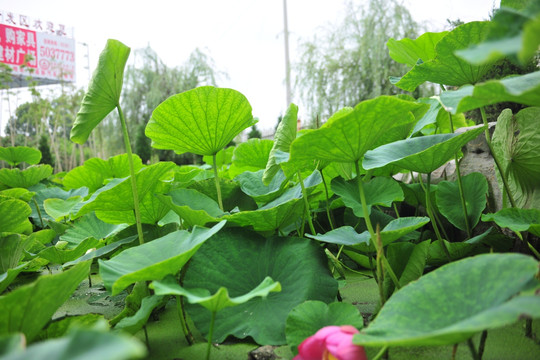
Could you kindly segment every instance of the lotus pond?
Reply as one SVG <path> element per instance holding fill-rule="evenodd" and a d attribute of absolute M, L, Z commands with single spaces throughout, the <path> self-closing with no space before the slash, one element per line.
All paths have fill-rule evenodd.
<path fill-rule="evenodd" d="M 305 359 L 298 347 L 323 327 L 349 325 L 356 329 L 348 345 L 364 347 L 368 359 L 540 359 L 539 239 L 540 225 L 540 71 L 497 79 L 481 80 L 502 57 L 523 64 L 533 59 L 540 43 L 540 11 L 532 7 L 519 10 L 502 8 L 491 21 L 466 23 L 449 32 L 426 33 L 416 39 L 390 39 L 387 43 L 392 59 L 410 66 L 409 72 L 394 80 L 397 87 L 410 92 L 427 81 L 441 86 L 438 96 L 417 99 L 406 95 L 377 97 L 338 111 L 318 129 L 297 131 L 297 105 L 291 104 L 272 140 L 253 139 L 232 147 L 226 146 L 241 132 L 255 123 L 249 101 L 238 91 L 207 86 L 174 95 L 155 108 L 144 132 L 154 148 L 202 154 L 205 164 L 179 166 L 171 162 L 144 164 L 132 150 L 120 103 L 124 69 L 131 49 L 115 39 L 107 42 L 71 132 L 71 141 L 85 143 L 93 129 L 111 112 L 116 110 L 122 123 L 126 153 L 106 159 L 93 158 L 69 172 L 53 174 L 51 166 L 40 164 L 41 152 L 27 147 L 0 148 L 0 158 L 7 166 L 0 170 L 0 359 L 293 359 Z M 494 185 L 480 172 L 460 172 L 463 146 L 483 136 L 491 153 Z M 505 109 L 498 116 L 494 132 L 489 130 L 484 106 L 510 101 L 524 106 L 518 113 Z M 480 108 L 484 123 L 455 132 L 458 127 L 470 125 L 463 113 Z M 452 161 L 456 164 L 455 176 L 434 180 L 431 173 Z M 513 32 L 503 31 L 511 16 L 515 25 Z M 494 187 L 500 189 L 501 199 L 494 199 Z"/>

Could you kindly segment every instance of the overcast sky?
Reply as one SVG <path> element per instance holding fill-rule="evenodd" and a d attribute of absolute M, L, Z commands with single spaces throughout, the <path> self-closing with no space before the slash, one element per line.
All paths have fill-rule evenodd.
<path fill-rule="evenodd" d="M 168 66 L 182 65 L 195 48 L 200 48 L 212 57 L 218 70 L 228 73 L 229 80 L 224 79 L 217 85 L 233 88 L 243 93 L 251 103 L 254 115 L 260 119 L 259 127 L 263 129 L 273 128 L 279 115 L 286 110 L 284 77 L 283 0 L 94 0 L 90 1 L 68 0 L 0 0 L 0 11 L 9 12 L 66 26 L 77 42 L 77 69 L 78 86 L 86 87 L 89 74 L 85 68 L 87 61 L 85 57 L 87 50 L 81 43 L 88 44 L 90 67 L 93 72 L 98 57 L 108 38 L 117 39 L 133 49 L 151 46 Z M 288 12 L 291 56 L 291 62 L 298 61 L 297 45 L 299 41 L 309 39 L 320 28 L 339 21 L 344 16 L 344 0 L 288 0 Z M 444 30 L 447 18 L 468 21 L 487 19 L 493 6 L 499 6 L 501 0 L 403 0 L 415 20 L 425 24 L 431 32 Z M 302 107 L 298 113 L 302 117 Z"/>

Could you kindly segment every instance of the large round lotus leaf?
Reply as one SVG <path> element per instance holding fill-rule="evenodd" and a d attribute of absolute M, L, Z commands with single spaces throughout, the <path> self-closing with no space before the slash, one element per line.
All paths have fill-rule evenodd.
<path fill-rule="evenodd" d="M 528 231 L 539 237 L 540 235 L 540 210 L 536 209 L 529 209 L 507 208 L 501 210 L 496 213 L 484 214 L 482 216 L 482 221 L 494 221 L 498 226 L 508 228 L 515 232 Z"/>
<path fill-rule="evenodd" d="M 200 226 L 204 226 L 208 223 L 219 221 L 219 218 L 225 214 L 219 207 L 216 201 L 209 197 L 193 189 L 188 189 L 178 188 L 180 189 L 175 189 L 165 195 L 161 194 L 154 195 L 169 208 L 175 212 L 182 220 L 183 224 L 188 227 L 196 225 Z"/>
<path fill-rule="evenodd" d="M 343 302 L 336 302 L 329 304 L 319 301 L 307 301 L 292 309 L 287 318 L 286 323 L 286 333 L 287 343 L 293 350 L 297 354 L 297 348 L 300 343 L 308 337 L 313 335 L 320 329 L 326 326 L 337 325 L 335 326 L 350 325 L 358 329 L 363 328 L 363 318 L 359 311 L 354 305 Z"/>
<path fill-rule="evenodd" d="M 116 225 L 105 223 L 97 218 L 94 213 L 89 213 L 79 219 L 62 235 L 60 236 L 60 240 L 68 242 L 68 246 L 76 246 L 86 238 L 91 237 L 100 240 L 110 237 L 127 227 L 127 224 Z"/>
<path fill-rule="evenodd" d="M 40 224 L 42 219 L 44 221 L 49 220 L 54 221 L 54 219 L 47 214 L 45 210 L 44 205 L 45 200 L 53 198 L 66 200 L 75 196 L 86 197 L 88 194 L 88 188 L 85 187 L 66 191 L 58 187 L 46 187 L 36 192 L 36 195 L 34 196 L 35 204 L 34 201 L 30 202 L 30 206 L 32 210 L 32 214 L 31 217 L 35 224 Z M 38 208 L 35 207 L 37 203 Z"/>
<path fill-rule="evenodd" d="M 469 141 L 476 138 L 484 130 L 483 126 L 475 129 L 467 131 L 461 134 L 441 134 L 417 137 L 399 141 L 384 145 L 372 150 L 368 151 L 365 155 L 362 165 L 365 169 L 376 169 L 391 164 L 405 169 L 422 173 L 429 173 L 437 169 L 449 160 Z"/>
<path fill-rule="evenodd" d="M 364 184 L 364 188 L 366 205 L 368 209 L 368 213 L 371 213 L 372 206 L 381 205 L 379 206 L 391 207 L 393 202 L 398 201 L 404 201 L 404 196 L 403 191 L 398 183 L 393 179 L 389 177 L 375 177 Z M 331 187 L 332 191 L 341 197 L 345 205 L 353 210 L 354 214 L 358 217 L 364 217 L 363 208 L 360 196 L 358 184 L 358 179 L 355 179 L 347 181 L 340 177 L 336 177 L 331 182 Z"/>
<path fill-rule="evenodd" d="M 501 170 L 505 175 L 517 207 L 532 208 L 540 208 L 540 131 L 538 131 L 538 122 L 540 118 L 540 107 L 530 107 L 522 110 L 513 117 L 511 110 L 506 109 L 500 114 L 492 140 L 493 150 L 501 165 Z M 498 172 L 496 172 L 500 187 L 504 189 Z"/>
<path fill-rule="evenodd" d="M 83 215 L 92 211 L 96 211 L 96 216 L 106 222 L 119 224 L 124 223 L 135 224 L 133 199 L 132 192 L 132 187 L 130 179 L 114 179 L 118 181 L 115 185 L 112 181 L 94 193 L 92 197 L 86 201 L 82 203 L 83 205 L 78 212 L 77 217 Z M 161 201 L 154 199 L 154 194 L 163 190 L 163 184 L 160 180 L 175 166 L 173 162 L 161 162 L 142 168 L 135 176 L 141 210 L 141 222 L 154 224 L 162 218 L 169 209 L 160 208 Z M 161 216 L 153 216 L 157 213 L 161 214 Z"/>
<path fill-rule="evenodd" d="M 431 60 L 436 56 L 435 47 L 438 42 L 449 32 L 447 31 L 446 31 L 436 33 L 432 32 L 427 32 L 423 34 L 416 39 L 413 40 L 408 38 L 397 40 L 390 38 L 386 44 L 389 50 L 389 55 L 396 61 L 407 65 L 411 67 L 415 66 L 419 61 L 424 62 Z"/>
<path fill-rule="evenodd" d="M 159 105 L 153 112 L 152 116 L 145 129 L 145 133 L 152 141 L 152 147 L 159 149 L 168 149 L 180 154 L 187 152 L 203 155 L 214 155 L 228 144 L 243 130 L 253 125 L 257 122 L 253 117 L 251 111 L 251 106 L 245 96 L 235 90 L 208 86 L 204 86 L 172 96 Z"/>
<path fill-rule="evenodd" d="M 263 176 L 264 170 L 260 170 L 255 172 L 245 171 L 234 178 L 240 185 L 243 192 L 251 197 L 256 201 L 260 203 L 268 202 L 273 200 L 283 193 L 285 190 L 286 183 L 286 178 L 283 171 L 279 170 L 272 178 L 268 185 L 263 184 Z"/>
<path fill-rule="evenodd" d="M 515 296 L 522 291 L 529 288 L 538 270 L 538 262 L 528 255 L 509 254 L 485 254 L 450 263 L 425 275 L 396 292 L 385 304 L 373 322 L 352 339 L 355 344 L 373 346 L 424 346 L 454 344 L 466 340 L 479 331 L 510 325 L 523 317 L 540 318 L 540 296 Z"/>
<path fill-rule="evenodd" d="M 201 247 L 193 257 L 185 276 L 183 286 L 187 288 L 202 288 L 214 293 L 221 287 L 227 288 L 231 297 L 242 295 L 249 292 L 268 276 L 281 284 L 282 292 L 272 293 L 265 298 L 255 298 L 246 303 L 217 312 L 212 342 L 221 342 L 230 335 L 240 338 L 252 337 L 259 344 L 285 344 L 285 321 L 290 310 L 306 300 L 319 300 L 327 303 L 333 301 L 337 292 L 337 281 L 331 276 L 324 253 L 318 244 L 307 239 L 288 237 L 275 237 L 266 239 L 254 232 L 238 229 L 227 229 L 215 235 Z M 201 306 L 188 304 L 186 308 L 198 329 L 204 334 L 208 334 L 210 322 L 210 312 Z"/>
<path fill-rule="evenodd" d="M 15 166 L 23 162 L 32 165 L 38 164 L 40 161 L 42 156 L 41 152 L 37 149 L 32 148 L 24 146 L 17 146 L 15 147 L 0 147 L 0 160 L 5 160 L 9 165 Z"/>
<path fill-rule="evenodd" d="M 479 43 L 485 39 L 487 32 L 492 25 L 488 22 L 472 22 L 461 25 L 453 30 L 440 39 L 435 47 L 436 56 L 431 60 L 417 64 L 394 85 L 407 91 L 414 91 L 418 86 L 427 81 L 439 84 L 458 86 L 466 84 L 473 84 L 479 81 L 482 77 L 490 69 L 491 64 L 475 66 L 458 57 L 454 53 L 456 50 L 463 49 L 475 44 Z"/>
<path fill-rule="evenodd" d="M 63 180 L 63 186 L 67 189 L 74 189 L 82 187 L 88 187 L 91 193 L 103 186 L 104 180 L 111 178 L 123 178 L 130 175 L 128 156 L 127 154 L 121 154 L 109 158 L 107 161 L 99 158 L 93 158 L 86 160 L 83 166 L 76 167 L 67 173 Z M 138 172 L 143 166 L 141 158 L 137 155 L 133 153 L 132 158 L 134 167 L 134 171 Z"/>
<path fill-rule="evenodd" d="M 32 211 L 29 205 L 25 202 L 21 200 L 6 198 L 0 198 L 0 232 L 6 232 L 30 234 L 32 231 L 32 225 L 28 218 L 31 214 Z"/>
<path fill-rule="evenodd" d="M 479 220 L 482 212 L 486 206 L 486 197 L 488 193 L 488 184 L 486 178 L 480 173 L 472 173 L 462 177 L 463 189 L 463 194 L 467 211 L 467 217 L 469 225 L 471 229 L 475 227 Z M 455 226 L 463 231 L 467 230 L 461 199 L 459 195 L 459 184 L 455 181 L 443 181 L 438 184 L 438 188 L 436 194 L 436 200 L 439 211 Z"/>
<path fill-rule="evenodd" d="M 406 138 L 416 121 L 415 115 L 421 116 L 429 109 L 428 105 L 399 99 L 395 97 L 381 96 L 374 99 L 361 102 L 354 109 L 336 118 L 328 125 L 307 133 L 293 141 L 290 152 L 290 161 L 294 163 L 302 163 L 308 160 L 320 160 L 334 162 L 354 162 L 360 160 L 364 155 L 366 151 L 388 143 Z"/>
<path fill-rule="evenodd" d="M 123 76 L 125 65 L 130 53 L 130 48 L 116 40 L 109 39 L 106 44 L 105 48 L 100 55 L 97 67 L 92 78 L 82 102 L 82 106 L 77 115 L 70 134 L 71 140 L 82 145 L 88 138 L 92 130 L 113 110 L 119 105 L 120 98 L 123 82 Z"/>
<path fill-rule="evenodd" d="M 474 85 L 466 85 L 455 91 L 445 91 L 440 95 L 440 99 L 445 109 L 453 114 L 466 112 L 484 106 L 501 102 L 513 102 L 533 106 L 540 106 L 540 71 L 536 71 L 528 74 L 517 76 L 510 76 L 500 80 L 491 80 Z"/>
<path fill-rule="evenodd" d="M 225 220 L 209 229 L 194 227 L 191 232 L 180 230 L 170 233 L 160 238 L 123 251 L 118 255 L 107 261 L 99 260 L 100 274 L 106 288 L 116 295 L 128 286 L 138 281 L 159 280 L 170 274 L 175 274 L 188 262 L 191 257 L 203 243 L 220 230 L 225 224 Z"/>
<path fill-rule="evenodd" d="M 229 174 L 233 177 L 240 174 L 245 171 L 252 171 L 254 172 L 263 169 L 265 169 L 269 158 L 269 155 L 274 143 L 272 140 L 255 138 L 247 140 L 249 141 L 240 144 L 234 149 L 231 167 L 229 169 Z"/>
<path fill-rule="evenodd" d="M 518 58 L 522 65 L 526 65 L 530 59 L 537 51 L 540 44 L 540 15 L 538 3 L 534 1 L 524 1 L 508 2 L 502 1 L 501 8 L 497 10 L 491 20 L 497 27 L 490 32 L 487 41 L 467 49 L 457 51 L 456 54 L 471 63 L 476 64 L 482 64 L 498 60 L 505 57 Z M 510 3 L 519 4 L 516 8 Z"/>
<path fill-rule="evenodd" d="M 38 183 L 42 180 L 52 175 L 53 171 L 52 166 L 44 164 L 38 165 L 33 165 L 23 170 L 17 169 L 19 168 L 9 169 L 5 168 L 0 170 L 0 183 L 12 188 L 28 188 Z"/>

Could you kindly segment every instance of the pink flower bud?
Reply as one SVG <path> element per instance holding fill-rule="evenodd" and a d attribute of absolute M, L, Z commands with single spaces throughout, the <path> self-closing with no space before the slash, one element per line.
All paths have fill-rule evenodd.
<path fill-rule="evenodd" d="M 354 345 L 352 342 L 353 335 L 359 332 L 357 329 L 349 325 L 344 326 L 328 326 L 321 329 L 314 335 L 304 340 L 299 346 L 299 354 L 292 360 L 367 360 L 363 346 Z"/>

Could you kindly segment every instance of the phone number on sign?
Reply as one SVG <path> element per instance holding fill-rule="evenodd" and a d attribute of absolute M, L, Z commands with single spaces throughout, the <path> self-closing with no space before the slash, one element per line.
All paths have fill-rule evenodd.
<path fill-rule="evenodd" d="M 51 47 L 47 47 L 41 46 L 39 52 L 39 56 L 42 57 L 53 58 L 58 61 L 65 61 L 74 62 L 75 60 L 75 55 L 73 51 L 64 50 L 56 48 Z"/>

